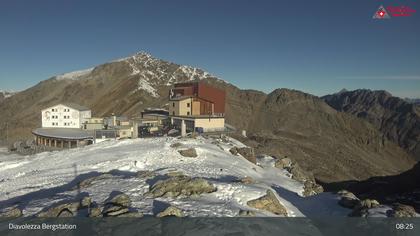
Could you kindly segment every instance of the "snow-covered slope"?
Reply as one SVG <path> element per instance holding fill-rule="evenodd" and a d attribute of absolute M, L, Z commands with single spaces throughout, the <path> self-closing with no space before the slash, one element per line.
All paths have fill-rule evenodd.
<path fill-rule="evenodd" d="M 94 201 L 102 203 L 112 191 L 120 191 L 126 193 L 133 202 L 133 207 L 146 214 L 153 214 L 154 200 L 143 196 L 149 190 L 150 182 L 136 176 L 137 171 L 150 170 L 155 171 L 160 175 L 175 171 L 179 171 L 188 176 L 205 178 L 217 187 L 217 191 L 209 194 L 204 194 L 197 198 L 160 198 L 156 200 L 179 207 L 187 216 L 237 216 L 240 209 L 256 211 L 258 216 L 275 216 L 268 212 L 253 209 L 246 205 L 247 201 L 261 197 L 270 189 L 277 193 L 277 197 L 286 208 L 289 216 L 322 216 L 328 215 L 345 216 L 349 211 L 337 205 L 338 197 L 329 193 L 325 193 L 305 198 L 301 196 L 303 188 L 302 184 L 290 178 L 288 172 L 273 167 L 270 157 L 263 157 L 258 160 L 259 165 L 255 165 L 240 156 L 233 155 L 228 151 L 231 147 L 244 145 L 235 140 L 224 142 L 211 138 L 183 139 L 164 137 L 157 138 L 117 141 L 108 141 L 82 148 L 67 150 L 59 152 L 46 152 L 31 156 L 4 155 L 0 154 L 0 209 L 19 202 L 24 207 L 23 214 L 28 215 L 35 214 L 44 208 L 62 200 L 73 198 L 79 193 L 74 189 L 75 179 L 80 181 L 99 172 L 112 172 L 114 177 L 105 179 L 83 189 L 92 197 Z M 191 147 L 197 150 L 198 157 L 190 158 L 181 156 L 177 150 Z M 237 180 L 244 177 L 250 177 L 257 182 L 253 184 L 245 184 Z M 170 146 L 175 143 L 181 143 L 181 147 L 175 148 Z"/>

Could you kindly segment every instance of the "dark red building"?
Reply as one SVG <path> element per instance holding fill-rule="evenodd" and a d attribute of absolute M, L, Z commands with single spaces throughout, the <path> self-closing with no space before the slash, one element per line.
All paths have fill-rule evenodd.
<path fill-rule="evenodd" d="M 182 101 L 180 100 L 191 98 L 191 104 L 187 103 L 188 107 L 192 106 L 191 109 L 190 115 L 220 115 L 224 116 L 225 110 L 225 91 L 211 86 L 203 82 L 189 82 L 185 83 L 181 83 L 175 84 L 173 89 L 171 89 L 169 96 L 169 101 Z M 182 109 L 181 107 L 177 109 Z M 172 104 L 175 106 L 175 103 Z"/>

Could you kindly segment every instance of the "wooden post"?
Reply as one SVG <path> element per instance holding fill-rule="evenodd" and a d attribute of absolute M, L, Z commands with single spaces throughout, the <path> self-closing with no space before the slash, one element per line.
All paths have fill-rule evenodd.
<path fill-rule="evenodd" d="M 64 148 L 64 140 L 61 140 L 61 148 Z"/>
<path fill-rule="evenodd" d="M 54 139 L 54 147 L 57 147 L 57 139 Z"/>

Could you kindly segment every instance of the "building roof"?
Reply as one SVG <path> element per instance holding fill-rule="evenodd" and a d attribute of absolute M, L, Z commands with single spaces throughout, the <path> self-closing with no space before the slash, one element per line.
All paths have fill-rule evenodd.
<path fill-rule="evenodd" d="M 93 138 L 93 131 L 89 130 L 83 130 L 75 128 L 38 128 L 34 130 L 33 129 L 32 133 L 39 136 L 55 138 L 62 139 L 78 140 L 87 139 Z"/>

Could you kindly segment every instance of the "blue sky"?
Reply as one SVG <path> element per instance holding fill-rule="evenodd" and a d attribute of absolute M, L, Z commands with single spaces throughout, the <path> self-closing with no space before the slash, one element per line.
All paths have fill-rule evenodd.
<path fill-rule="evenodd" d="M 199 67 L 242 88 L 250 88 L 269 92 L 276 88 L 292 88 L 318 95 L 336 92 L 342 88 L 353 89 L 361 88 L 389 90 L 394 95 L 405 97 L 420 97 L 420 5 L 418 1 L 338 0 L 334 1 L 292 0 L 288 1 L 272 0 L 263 1 L 216 0 L 130 1 L 126 0 L 78 1 L 41 0 L 35 1 L 1 0 L 0 8 L 0 89 L 22 90 L 54 75 L 86 68 L 141 51 L 147 51 L 156 57 L 177 63 Z M 395 17 L 388 20 L 373 20 L 372 16 L 381 3 L 385 6 L 409 6 L 418 12 L 410 17 Z"/>

